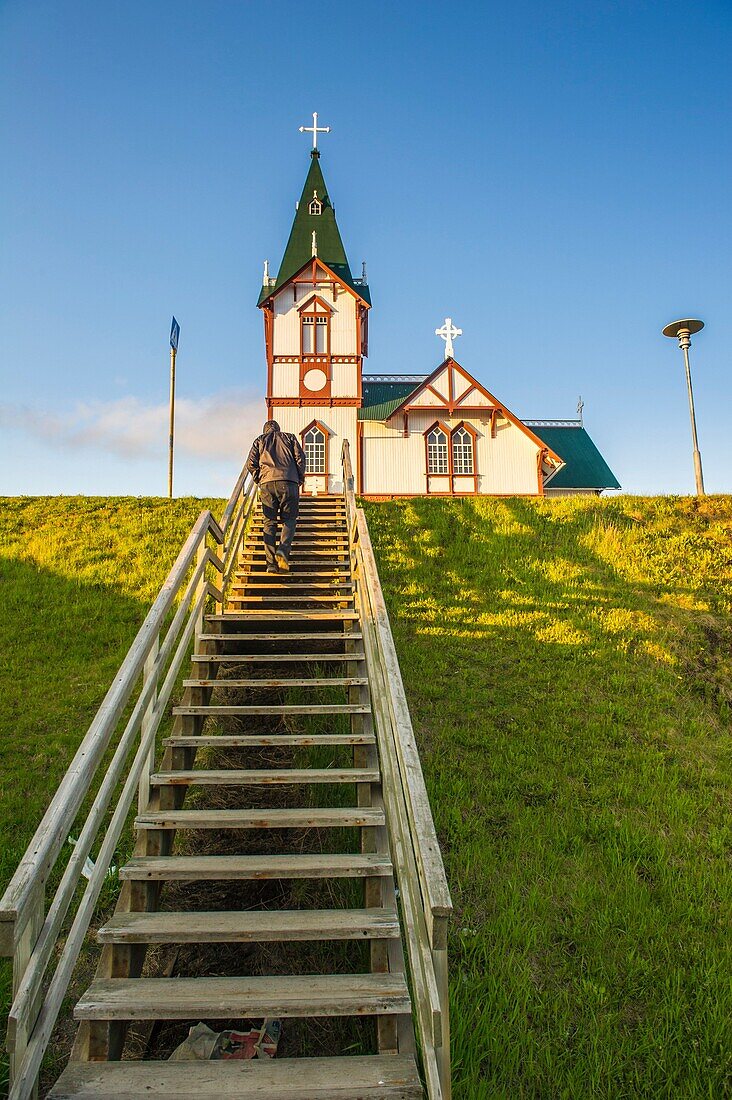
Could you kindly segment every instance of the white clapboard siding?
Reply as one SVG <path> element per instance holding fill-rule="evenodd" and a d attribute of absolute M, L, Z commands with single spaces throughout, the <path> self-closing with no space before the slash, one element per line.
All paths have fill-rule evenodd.
<path fill-rule="evenodd" d="M 272 396 L 279 397 L 293 397 L 299 393 L 299 366 L 298 362 L 290 363 L 275 362 L 273 366 L 272 373 Z"/>
<path fill-rule="evenodd" d="M 331 355 L 355 355 L 357 345 L 356 334 L 356 300 L 350 293 L 342 292 L 338 296 L 337 302 L 333 307 L 334 311 L 331 317 Z"/>
<path fill-rule="evenodd" d="M 331 393 L 333 397 L 358 397 L 358 363 L 355 355 L 353 355 L 352 361 L 344 363 L 333 363 L 331 373 Z M 334 352 L 332 354 L 342 354 Z M 351 354 L 347 352 L 343 354 Z"/>

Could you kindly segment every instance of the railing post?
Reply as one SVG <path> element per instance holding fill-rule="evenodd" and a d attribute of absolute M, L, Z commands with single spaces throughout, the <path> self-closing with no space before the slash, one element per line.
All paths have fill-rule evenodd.
<path fill-rule="evenodd" d="M 44 922 L 44 892 L 41 888 L 27 902 L 27 911 L 23 918 L 25 922 L 15 944 L 13 955 L 12 989 L 14 999 L 24 976 Z M 9 1028 L 7 1046 L 10 1062 L 10 1083 L 12 1084 L 19 1072 L 35 1022 L 34 1018 L 29 1018 L 24 1024 Z M 38 1087 L 36 1083 L 32 1097 L 38 1097 Z"/>
<path fill-rule="evenodd" d="M 227 536 L 228 531 L 223 531 L 223 540 L 218 550 L 218 553 L 221 560 L 221 567 L 219 581 L 216 586 L 223 597 L 223 586 L 226 582 L 227 556 L 231 543 Z M 217 615 L 223 615 L 223 599 L 217 596 L 214 609 Z"/>
<path fill-rule="evenodd" d="M 194 652 L 199 652 L 200 636 L 204 631 L 205 600 L 202 604 L 195 626 L 194 645 Z M 208 552 L 206 542 L 206 533 L 204 532 L 201 543 L 199 546 L 196 561 L 197 567 L 201 565 Z M 206 572 L 205 567 L 201 574 L 194 596 L 196 602 L 207 585 Z"/>
<path fill-rule="evenodd" d="M 151 696 L 141 722 L 140 738 L 144 741 L 153 722 L 158 693 L 158 674 L 155 668 L 160 642 L 159 632 L 155 637 L 144 663 L 142 691 L 146 689 L 151 679 L 155 681 Z M 138 787 L 138 812 L 142 814 L 148 811 L 150 795 L 150 778 L 154 771 L 155 766 L 156 746 L 153 739 L 148 757 L 141 774 Z"/>
<path fill-rule="evenodd" d="M 443 1100 L 450 1100 L 451 1096 L 450 1026 L 449 1013 L 449 989 L 447 947 L 439 949 L 432 948 L 433 965 L 440 1003 L 442 1030 L 442 1043 L 436 1052 L 441 1087 Z"/>

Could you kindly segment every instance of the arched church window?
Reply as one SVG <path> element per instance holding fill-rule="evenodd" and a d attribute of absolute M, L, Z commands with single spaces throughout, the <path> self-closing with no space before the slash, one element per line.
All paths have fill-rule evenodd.
<path fill-rule="evenodd" d="M 302 445 L 306 458 L 306 474 L 326 474 L 326 433 L 316 422 L 303 432 L 302 437 L 303 441 Z"/>
<path fill-rule="evenodd" d="M 317 191 L 314 191 L 312 200 L 309 205 L 309 215 L 320 215 L 322 212 L 322 204 L 317 196 Z"/>
<path fill-rule="evenodd" d="M 448 466 L 448 444 L 447 433 L 437 424 L 427 433 L 427 473 L 433 475 L 447 475 L 449 471 Z"/>
<path fill-rule="evenodd" d="M 474 442 L 472 436 L 465 426 L 461 425 L 452 432 L 452 445 L 453 471 L 454 475 L 474 475 Z"/>

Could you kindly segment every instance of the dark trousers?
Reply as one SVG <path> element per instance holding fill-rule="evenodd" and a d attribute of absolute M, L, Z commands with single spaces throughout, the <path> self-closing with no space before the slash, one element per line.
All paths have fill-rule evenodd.
<path fill-rule="evenodd" d="M 278 549 L 277 530 L 278 522 L 282 523 L 282 532 L 279 541 L 279 552 L 289 558 L 299 512 L 299 486 L 296 482 L 276 480 L 261 485 L 260 492 L 263 516 L 263 537 L 266 565 L 276 565 L 275 554 Z"/>

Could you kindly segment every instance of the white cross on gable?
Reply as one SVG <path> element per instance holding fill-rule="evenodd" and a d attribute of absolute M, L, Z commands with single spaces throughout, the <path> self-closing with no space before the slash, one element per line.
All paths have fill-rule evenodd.
<path fill-rule="evenodd" d="M 453 325 L 452 319 L 448 317 L 443 325 L 435 330 L 435 335 L 440 336 L 445 342 L 445 358 L 452 358 L 454 354 L 453 339 L 463 334 L 462 330 Z"/>
<path fill-rule="evenodd" d="M 313 150 L 317 150 L 317 137 L 318 133 L 330 133 L 330 127 L 318 127 L 318 116 L 317 112 L 313 112 L 313 123 L 312 127 L 303 126 L 299 127 L 299 132 L 311 132 L 313 135 Z"/>

